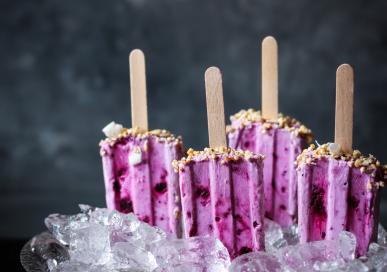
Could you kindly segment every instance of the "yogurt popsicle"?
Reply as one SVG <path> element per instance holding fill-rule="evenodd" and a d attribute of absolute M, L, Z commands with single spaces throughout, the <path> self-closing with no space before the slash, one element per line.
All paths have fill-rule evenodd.
<path fill-rule="evenodd" d="M 229 251 L 232 257 L 252 251 L 264 250 L 264 235 L 263 220 L 264 214 L 263 199 L 262 156 L 254 154 L 248 151 L 238 151 L 227 147 L 226 142 L 221 75 L 219 69 L 212 67 L 207 70 L 205 75 L 210 147 L 200 151 L 188 150 L 186 157 L 179 161 L 174 162 L 175 168 L 178 172 L 181 191 L 183 221 L 185 236 L 188 237 L 200 235 L 213 235 L 220 239 Z"/>
<path fill-rule="evenodd" d="M 122 212 L 128 213 L 133 212 L 140 220 L 159 227 L 166 231 L 179 237 L 181 236 L 180 212 L 180 195 L 178 181 L 178 176 L 173 169 L 172 160 L 180 159 L 183 153 L 183 146 L 181 138 L 177 137 L 165 130 L 148 130 L 146 106 L 145 71 L 145 63 L 143 53 L 138 50 L 133 50 L 130 56 L 132 105 L 132 124 L 133 128 L 127 129 L 113 122 L 103 129 L 107 138 L 100 143 L 100 153 L 102 157 L 106 194 L 107 207 Z"/>
<path fill-rule="evenodd" d="M 264 171 L 265 216 L 285 227 L 294 224 L 297 218 L 297 193 L 296 170 L 294 165 L 294 161 L 304 148 L 306 148 L 311 142 L 313 137 L 311 131 L 295 119 L 278 113 L 277 55 L 277 45 L 275 39 L 271 37 L 268 37 L 263 40 L 262 47 L 262 113 L 253 109 L 243 110 L 231 117 L 231 125 L 227 127 L 229 144 L 231 148 L 246 150 L 265 156 Z"/>
<path fill-rule="evenodd" d="M 301 243 L 324 239 L 336 239 L 342 229 L 352 232 L 357 238 L 356 254 L 360 256 L 366 253 L 370 242 L 375 241 L 377 233 L 379 206 L 379 188 L 383 186 L 386 175 L 386 169 L 372 155 L 364 156 L 358 150 L 352 151 L 353 81 L 353 71 L 349 65 L 341 65 L 337 71 L 335 143 L 325 144 L 315 148 L 313 144 L 297 158 L 298 186 L 298 219 Z"/>

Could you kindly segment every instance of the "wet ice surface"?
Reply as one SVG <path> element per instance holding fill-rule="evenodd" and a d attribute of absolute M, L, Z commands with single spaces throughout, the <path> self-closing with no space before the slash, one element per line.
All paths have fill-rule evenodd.
<path fill-rule="evenodd" d="M 387 232 L 380 224 L 378 234 L 378 243 L 371 244 L 368 255 L 359 259 L 355 259 L 356 238 L 350 233 L 345 231 L 341 232 L 338 240 L 328 241 L 329 240 L 318 241 L 300 245 L 297 233 L 297 226 L 293 226 L 288 229 L 283 229 L 277 224 L 269 220 L 265 220 L 265 244 L 266 252 L 251 253 L 240 256 L 233 261 L 230 267 L 230 272 L 260 272 L 279 271 L 296 272 L 319 271 L 330 272 L 337 271 L 346 272 L 387 271 Z"/>
<path fill-rule="evenodd" d="M 47 217 L 45 221 L 46 226 L 56 239 L 68 248 L 67 258 L 58 258 L 54 255 L 46 257 L 50 271 L 90 271 L 94 272 L 105 271 L 177 271 L 206 271 L 210 272 L 227 271 L 230 264 L 230 258 L 227 250 L 219 240 L 211 237 L 198 237 L 187 239 L 176 239 L 168 236 L 160 229 L 141 222 L 133 214 L 123 214 L 118 212 L 81 205 L 82 213 L 70 216 L 54 214 Z"/>
<path fill-rule="evenodd" d="M 269 220 L 265 220 L 265 242 L 266 252 L 250 253 L 240 256 L 231 262 L 227 250 L 219 240 L 208 236 L 185 239 L 176 239 L 168 236 L 161 230 L 139 221 L 133 214 L 123 214 L 105 209 L 93 208 L 86 205 L 80 205 L 81 213 L 69 216 L 54 214 L 46 218 L 45 223 L 49 230 L 57 240 L 53 239 L 46 233 L 33 238 L 31 246 L 33 251 L 46 261 L 50 271 L 88 271 L 92 272 L 109 271 L 145 271 L 160 272 L 165 271 L 220 272 L 227 271 L 236 272 L 297 271 L 352 271 L 356 272 L 365 271 L 387 271 L 387 232 L 380 225 L 378 236 L 378 243 L 371 244 L 368 254 L 360 259 L 354 259 L 356 243 L 355 237 L 350 232 L 342 232 L 338 240 L 330 241 L 319 241 L 300 245 L 297 233 L 297 225 L 284 229 L 277 224 Z"/>

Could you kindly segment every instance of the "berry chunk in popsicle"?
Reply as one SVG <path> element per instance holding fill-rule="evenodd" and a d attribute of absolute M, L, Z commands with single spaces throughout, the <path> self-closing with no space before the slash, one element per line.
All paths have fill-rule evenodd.
<path fill-rule="evenodd" d="M 336 106 L 335 143 L 324 144 L 316 148 L 312 145 L 297 158 L 298 186 L 298 219 L 301 243 L 324 239 L 337 239 L 339 234 L 343 230 L 351 231 L 356 237 L 357 241 L 356 253 L 360 256 L 366 253 L 370 242 L 375 241 L 377 233 L 379 206 L 379 188 L 383 186 L 386 178 L 386 168 L 380 165 L 379 161 L 371 155 L 367 156 L 362 155 L 358 150 L 352 151 L 353 101 L 354 86 L 353 81 L 353 71 L 350 65 L 345 64 L 338 67 L 336 82 Z"/>
<path fill-rule="evenodd" d="M 173 169 L 172 160 L 180 159 L 183 153 L 182 139 L 165 130 L 148 130 L 147 115 L 145 69 L 145 62 L 143 53 L 139 50 L 133 50 L 129 56 L 130 66 L 132 117 L 132 128 L 127 129 L 113 122 L 103 129 L 107 138 L 100 143 L 100 153 L 102 157 L 106 194 L 107 207 L 126 213 L 132 212 L 141 220 L 161 228 L 177 237 L 181 237 L 180 210 L 180 197 L 178 181 L 178 176 Z"/>
<path fill-rule="evenodd" d="M 181 191 L 183 222 L 186 237 L 201 235 L 214 235 L 222 241 L 229 251 L 232 257 L 252 251 L 264 250 L 264 241 L 263 220 L 264 214 L 263 199 L 262 156 L 254 154 L 248 151 L 239 151 L 227 147 L 226 141 L 221 74 L 218 68 L 210 67 L 205 74 L 208 123 L 210 148 L 206 148 L 202 151 L 188 150 L 187 157 L 173 163 L 178 172 Z"/>
<path fill-rule="evenodd" d="M 266 37 L 262 43 L 262 113 L 253 109 L 243 110 L 231 117 L 231 125 L 227 128 L 230 147 L 237 149 L 248 150 L 254 153 L 265 155 L 264 173 L 265 215 L 276 222 L 285 227 L 294 224 L 297 218 L 297 178 L 294 162 L 297 157 L 311 142 L 313 137 L 311 131 L 295 119 L 278 113 L 278 53 L 276 40 L 272 37 Z"/>

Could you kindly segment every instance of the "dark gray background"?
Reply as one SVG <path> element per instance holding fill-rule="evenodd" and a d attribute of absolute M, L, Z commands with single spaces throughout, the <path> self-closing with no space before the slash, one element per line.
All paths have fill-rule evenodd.
<path fill-rule="evenodd" d="M 279 42 L 280 58 L 280 111 L 300 119 L 315 132 L 319 142 L 333 141 L 334 113 L 335 71 L 339 63 L 348 62 L 354 66 L 356 77 L 356 101 L 354 145 L 363 152 L 375 154 L 382 162 L 387 162 L 386 146 L 387 82 L 387 1 L 373 1 L 247 0 L 230 1 L 220 0 L 111 0 L 64 1 L 60 0 L 1 0 L 0 7 L 0 237 L 28 237 L 42 230 L 44 217 L 52 212 L 71 213 L 77 212 L 77 203 L 86 203 L 99 206 L 104 206 L 104 190 L 98 144 L 102 137 L 101 128 L 113 120 L 130 126 L 130 107 L 127 54 L 131 49 L 142 48 L 146 55 L 148 78 L 150 127 L 155 128 L 166 128 L 184 137 L 186 146 L 201 148 L 207 145 L 207 135 L 203 75 L 207 66 L 216 65 L 223 70 L 226 113 L 228 115 L 246 107 L 260 107 L 260 41 L 267 35 L 274 35 Z M 387 226 L 387 197 L 382 202 L 382 221 Z"/>

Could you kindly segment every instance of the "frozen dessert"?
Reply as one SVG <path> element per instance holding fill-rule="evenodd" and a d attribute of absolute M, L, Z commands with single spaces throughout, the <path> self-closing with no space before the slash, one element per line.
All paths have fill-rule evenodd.
<path fill-rule="evenodd" d="M 340 146 L 334 142 L 316 147 L 312 145 L 299 156 L 297 160 L 299 203 L 298 221 L 300 234 L 300 239 L 302 243 L 324 239 L 337 239 L 339 234 L 343 230 L 351 231 L 356 237 L 357 241 L 356 255 L 364 255 L 367 251 L 368 245 L 376 239 L 378 225 L 379 203 L 379 189 L 384 186 L 384 181 L 386 177 L 386 168 L 380 165 L 379 161 L 371 155 L 365 156 L 355 149 L 352 153 L 342 152 Z"/>
<path fill-rule="evenodd" d="M 231 117 L 231 125 L 227 127 L 228 133 L 229 146 L 236 149 L 247 150 L 257 154 L 261 154 L 265 157 L 263 169 L 265 208 L 265 216 L 285 227 L 290 226 L 296 222 L 297 218 L 297 192 L 296 171 L 294 162 L 298 155 L 309 145 L 312 140 L 312 135 L 311 131 L 295 119 L 279 114 L 275 120 L 268 120 L 264 119 L 259 111 L 250 110 L 243 110 Z"/>
<path fill-rule="evenodd" d="M 143 131 L 137 128 L 126 129 L 122 127 L 118 134 L 112 135 L 108 133 L 109 137 L 100 142 L 100 153 L 102 157 L 106 192 L 106 200 L 108 208 L 127 213 L 133 212 L 139 219 L 152 225 L 158 226 L 169 233 L 176 234 L 179 238 L 181 234 L 180 219 L 180 198 L 178 182 L 178 176 L 174 171 L 172 165 L 173 160 L 180 159 L 183 152 L 183 145 L 180 137 L 176 137 L 166 130 L 159 130 Z"/>
<path fill-rule="evenodd" d="M 225 130 L 222 79 L 219 68 L 213 67 L 206 70 L 205 76 L 208 125 L 210 148 L 206 148 L 202 151 L 188 150 L 187 156 L 179 161 L 174 161 L 174 166 L 179 175 L 179 180 L 181 192 L 184 232 L 186 237 L 211 234 L 221 240 L 228 250 L 232 257 L 252 251 L 259 251 L 264 249 L 264 233 L 263 222 L 264 218 L 263 195 L 263 161 L 263 157 L 248 151 L 239 151 L 227 147 Z"/>

